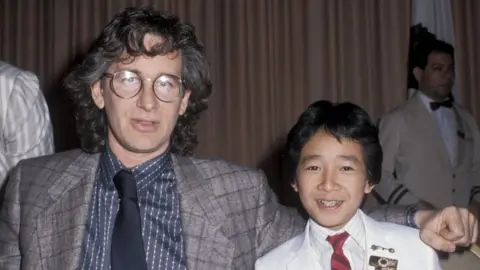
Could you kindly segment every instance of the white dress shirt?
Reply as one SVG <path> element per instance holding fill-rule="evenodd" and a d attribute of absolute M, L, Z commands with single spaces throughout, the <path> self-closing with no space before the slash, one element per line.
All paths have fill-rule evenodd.
<path fill-rule="evenodd" d="M 50 154 L 54 152 L 53 132 L 48 108 L 44 97 L 39 87 L 39 83 L 37 78 L 34 74 L 17 68 L 4 62 L 0 61 L 0 172 L 0 188 L 4 183 L 8 173 L 20 160 L 28 158 Z"/>
<path fill-rule="evenodd" d="M 326 240 L 328 236 L 338 234 L 345 231 L 350 235 L 347 239 L 343 246 L 343 251 L 349 262 L 352 270 L 363 269 L 366 242 L 365 235 L 365 227 L 357 209 L 357 212 L 351 220 L 347 223 L 343 229 L 335 231 L 322 227 L 311 219 L 309 220 L 310 226 L 309 234 L 311 241 L 311 247 L 312 255 L 318 260 L 318 269 L 331 269 L 331 257 L 333 253 L 333 249 L 330 243 Z"/>
<path fill-rule="evenodd" d="M 428 97 L 419 90 L 418 93 L 427 110 L 433 117 L 438 127 L 451 162 L 452 167 L 455 163 L 457 150 L 457 132 L 455 114 L 452 109 L 441 106 L 436 111 L 432 111 L 429 103 L 434 101 Z"/>

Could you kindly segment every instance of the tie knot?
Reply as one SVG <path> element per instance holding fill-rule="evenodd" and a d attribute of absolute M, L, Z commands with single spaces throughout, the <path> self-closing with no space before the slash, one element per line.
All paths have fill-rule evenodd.
<path fill-rule="evenodd" d="M 344 232 L 342 233 L 327 237 L 327 241 L 331 244 L 334 250 L 342 249 L 343 245 L 348 238 L 349 236 L 350 235 L 346 232 Z"/>
<path fill-rule="evenodd" d="M 125 170 L 121 170 L 114 176 L 113 180 L 116 188 L 119 194 L 120 199 L 128 198 L 136 201 L 137 199 L 137 189 L 135 180 L 131 172 Z"/>

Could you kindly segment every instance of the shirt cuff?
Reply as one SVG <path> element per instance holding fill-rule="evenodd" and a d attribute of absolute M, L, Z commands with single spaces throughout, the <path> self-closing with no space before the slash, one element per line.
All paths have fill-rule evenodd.
<path fill-rule="evenodd" d="M 406 221 L 407 222 L 405 222 L 407 226 L 412 228 L 419 229 L 419 228 L 415 221 L 415 214 L 417 213 L 418 209 L 415 205 L 409 205 L 406 210 L 406 216 L 405 214 Z"/>

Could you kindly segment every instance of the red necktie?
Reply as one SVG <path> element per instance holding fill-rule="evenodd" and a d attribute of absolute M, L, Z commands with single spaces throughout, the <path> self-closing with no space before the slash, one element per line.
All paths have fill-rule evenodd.
<path fill-rule="evenodd" d="M 343 232 L 343 233 L 327 237 L 327 241 L 332 245 L 334 251 L 331 258 L 331 270 L 351 270 L 351 268 L 348 260 L 344 254 L 343 251 L 343 246 L 349 235 L 347 232 Z"/>

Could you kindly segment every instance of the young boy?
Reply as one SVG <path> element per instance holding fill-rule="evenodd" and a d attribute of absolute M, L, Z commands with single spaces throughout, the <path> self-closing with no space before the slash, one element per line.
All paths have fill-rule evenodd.
<path fill-rule="evenodd" d="M 292 185 L 310 217 L 304 233 L 288 241 L 257 260 L 256 270 L 271 269 L 280 270 L 284 269 L 307 270 L 322 269 L 327 270 L 386 269 L 409 270 L 420 269 L 425 270 L 440 269 L 438 258 L 435 252 L 420 240 L 418 230 L 393 224 L 377 222 L 367 216 L 359 209 L 365 194 L 370 193 L 381 177 L 382 152 L 376 128 L 365 111 L 354 104 L 346 103 L 335 105 L 327 101 L 319 101 L 309 106 L 289 133 L 287 141 L 288 154 L 296 168 L 295 176 Z"/>

